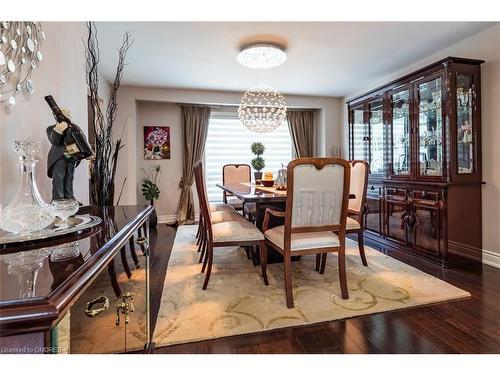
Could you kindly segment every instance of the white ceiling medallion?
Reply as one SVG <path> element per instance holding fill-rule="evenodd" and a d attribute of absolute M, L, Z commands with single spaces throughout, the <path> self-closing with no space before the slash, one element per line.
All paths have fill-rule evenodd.
<path fill-rule="evenodd" d="M 258 69 L 268 69 L 282 65 L 287 60 L 287 56 L 282 46 L 273 43 L 265 42 L 260 42 L 247 45 L 242 48 L 237 57 L 237 61 L 242 65 L 249 68 Z"/>
<path fill-rule="evenodd" d="M 241 100 L 238 110 L 239 117 L 244 126 L 253 132 L 264 133 L 272 131 L 279 127 L 285 121 L 287 108 L 285 100 L 282 94 L 273 88 L 266 86 L 260 86 L 246 91 Z"/>

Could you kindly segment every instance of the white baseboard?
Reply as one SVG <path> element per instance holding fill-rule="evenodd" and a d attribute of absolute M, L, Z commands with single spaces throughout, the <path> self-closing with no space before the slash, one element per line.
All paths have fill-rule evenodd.
<path fill-rule="evenodd" d="M 482 254 L 482 260 L 483 264 L 485 264 L 498 268 L 500 268 L 500 254 L 496 253 L 486 250 L 483 249 Z"/>
<path fill-rule="evenodd" d="M 174 224 L 177 220 L 177 215 L 158 215 L 158 223 L 163 224 Z"/>
<path fill-rule="evenodd" d="M 158 223 L 163 224 L 175 224 L 177 220 L 177 214 L 169 214 L 167 215 L 158 215 Z M 196 209 L 195 211 L 195 220 L 198 220 L 199 214 L 199 213 Z"/>

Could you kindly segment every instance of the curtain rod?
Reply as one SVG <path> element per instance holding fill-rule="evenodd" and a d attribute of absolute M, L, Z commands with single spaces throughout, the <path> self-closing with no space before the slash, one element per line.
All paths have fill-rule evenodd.
<path fill-rule="evenodd" d="M 205 104 L 191 103 L 193 104 L 187 103 L 173 103 L 181 107 L 209 107 L 212 109 L 216 109 L 233 108 L 237 109 L 239 107 L 238 105 L 222 104 Z M 294 111 L 316 111 L 322 108 L 311 108 L 292 106 L 294 107 L 288 107 L 287 110 Z"/>

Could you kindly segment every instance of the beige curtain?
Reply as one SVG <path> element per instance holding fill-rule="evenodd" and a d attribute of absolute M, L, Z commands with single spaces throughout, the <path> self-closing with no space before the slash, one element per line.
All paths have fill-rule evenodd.
<path fill-rule="evenodd" d="M 183 155 L 183 176 L 178 187 L 182 189 L 178 212 L 177 224 L 190 224 L 194 222 L 195 218 L 192 190 L 191 188 L 194 180 L 194 163 L 202 158 L 204 151 L 207 135 L 211 110 L 209 107 L 193 106 L 182 106 L 182 113 L 183 139 L 184 144 Z"/>
<path fill-rule="evenodd" d="M 310 157 L 314 156 L 314 112 L 310 110 L 306 111 L 289 111 L 287 113 L 287 120 L 291 137 L 293 146 L 293 158 Z"/>

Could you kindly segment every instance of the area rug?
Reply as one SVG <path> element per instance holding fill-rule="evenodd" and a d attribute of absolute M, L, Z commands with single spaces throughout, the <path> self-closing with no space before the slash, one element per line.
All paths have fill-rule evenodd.
<path fill-rule="evenodd" d="M 344 301 L 340 296 L 336 253 L 328 255 L 325 275 L 315 271 L 315 256 L 304 256 L 300 261 L 292 262 L 293 272 L 293 290 L 295 307 L 290 310 L 286 307 L 282 264 L 270 264 L 268 268 L 269 286 L 263 284 L 260 273 L 260 266 L 254 267 L 242 249 L 237 247 L 218 248 L 214 249 L 214 265 L 207 290 L 201 290 L 205 274 L 200 273 L 201 265 L 197 262 L 198 256 L 195 237 L 197 225 L 186 225 L 178 228 L 167 273 L 163 291 L 160 310 L 153 338 L 157 347 L 216 338 L 335 320 L 362 315 L 401 309 L 470 297 L 469 293 L 373 249 L 365 246 L 365 250 L 369 266 L 365 268 L 361 262 L 356 242 L 348 240 L 346 254 L 346 264 L 350 299 Z"/>

